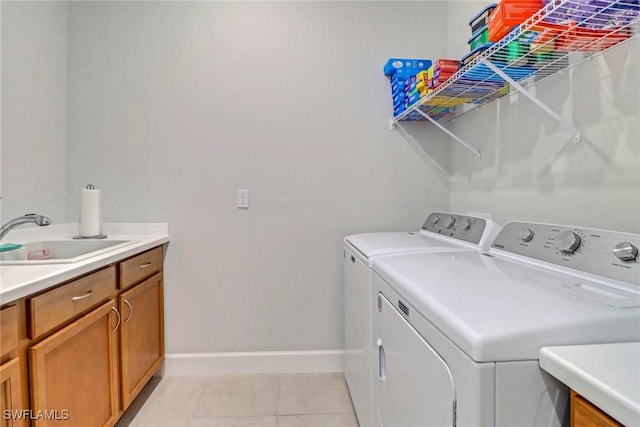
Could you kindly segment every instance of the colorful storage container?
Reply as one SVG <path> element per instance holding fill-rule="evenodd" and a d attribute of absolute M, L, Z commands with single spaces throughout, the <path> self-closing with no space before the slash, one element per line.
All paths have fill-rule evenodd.
<path fill-rule="evenodd" d="M 562 24 L 569 22 L 576 22 L 581 27 L 596 29 L 600 29 L 623 26 L 629 25 L 631 21 L 637 18 L 640 14 L 640 3 L 636 0 L 621 0 L 612 5 L 610 1 L 596 0 L 573 0 L 557 8 L 546 16 L 545 20 L 549 22 Z M 543 0 L 543 4 L 546 5 L 554 0 Z"/>
<path fill-rule="evenodd" d="M 437 73 L 439 75 L 445 72 L 454 73 L 458 70 L 459 66 L 459 61 L 450 59 L 439 59 L 435 61 L 434 70 L 434 77 Z"/>
<path fill-rule="evenodd" d="M 473 17 L 469 22 L 471 28 L 471 32 L 475 33 L 482 27 L 488 24 L 489 17 L 493 11 L 497 6 L 497 4 L 493 3 L 484 8 Z"/>
<path fill-rule="evenodd" d="M 470 80 L 477 81 L 501 83 L 505 81 L 500 76 L 496 74 L 487 66 L 481 63 L 464 73 L 464 77 Z M 535 68 L 528 66 L 515 66 L 493 61 L 491 62 L 495 65 L 508 76 L 517 81 L 521 80 L 534 74 L 536 70 Z"/>
<path fill-rule="evenodd" d="M 521 24 L 543 7 L 542 0 L 502 0 L 490 15 L 488 21 L 488 40 L 495 43 L 499 41 L 511 31 L 513 27 Z"/>
<path fill-rule="evenodd" d="M 477 47 L 488 43 L 488 25 L 485 25 L 479 29 L 469 38 L 467 42 L 470 46 L 470 50 L 474 50 Z"/>
<path fill-rule="evenodd" d="M 464 56 L 459 62 L 459 67 L 463 67 L 467 65 L 473 61 L 474 59 L 480 55 L 488 48 L 492 45 L 492 43 L 488 43 L 488 44 L 478 46 L 473 50 Z"/>

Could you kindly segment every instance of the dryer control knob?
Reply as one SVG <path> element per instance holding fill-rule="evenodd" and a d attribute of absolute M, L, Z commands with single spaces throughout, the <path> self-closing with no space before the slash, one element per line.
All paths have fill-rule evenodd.
<path fill-rule="evenodd" d="M 528 228 L 522 228 L 520 232 L 520 237 L 524 242 L 528 242 L 532 240 L 534 236 L 534 232 L 532 229 Z"/>
<path fill-rule="evenodd" d="M 463 228 L 464 232 L 465 231 L 471 230 L 470 229 L 472 225 L 471 221 L 467 220 Z"/>
<path fill-rule="evenodd" d="M 581 237 L 576 233 L 572 231 L 562 231 L 556 238 L 556 248 L 562 252 L 568 254 L 573 253 L 580 246 L 581 242 Z"/>
<path fill-rule="evenodd" d="M 435 225 L 439 223 L 440 222 L 440 218 L 438 216 L 434 216 L 431 222 Z"/>
<path fill-rule="evenodd" d="M 621 260 L 626 261 L 632 261 L 636 259 L 638 255 L 638 248 L 629 242 L 621 242 L 616 245 L 613 250 L 614 255 Z"/>
<path fill-rule="evenodd" d="M 454 217 L 450 216 L 448 216 L 445 220 L 443 224 L 446 229 L 450 229 L 451 228 L 455 225 L 456 221 L 456 220 Z"/>

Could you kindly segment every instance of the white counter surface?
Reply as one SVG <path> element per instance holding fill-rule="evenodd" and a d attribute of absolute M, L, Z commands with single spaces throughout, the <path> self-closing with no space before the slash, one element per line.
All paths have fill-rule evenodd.
<path fill-rule="evenodd" d="M 539 361 L 542 368 L 625 426 L 640 426 L 640 342 L 622 343 L 548 347 L 541 348 Z"/>
<path fill-rule="evenodd" d="M 103 232 L 108 235 L 107 240 L 131 240 L 131 244 L 85 259 L 70 263 L 27 265 L 0 265 L 0 304 L 4 304 L 43 290 L 52 286 L 154 247 L 169 241 L 168 226 L 165 222 L 152 224 L 103 224 Z M 27 243 L 33 241 L 48 240 L 69 239 L 78 234 L 78 224 L 58 224 L 45 227 L 33 227 L 22 229 L 14 229 L 3 238 L 2 243 Z"/>

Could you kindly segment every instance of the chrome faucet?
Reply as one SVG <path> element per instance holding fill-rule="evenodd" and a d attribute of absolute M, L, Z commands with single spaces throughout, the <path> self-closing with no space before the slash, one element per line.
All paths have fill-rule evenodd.
<path fill-rule="evenodd" d="M 36 214 L 25 214 L 25 215 L 15 218 L 9 221 L 0 227 L 0 240 L 12 229 L 20 225 L 30 223 L 34 223 L 39 226 L 46 226 L 51 224 L 51 219 L 45 216 L 40 215 Z"/>

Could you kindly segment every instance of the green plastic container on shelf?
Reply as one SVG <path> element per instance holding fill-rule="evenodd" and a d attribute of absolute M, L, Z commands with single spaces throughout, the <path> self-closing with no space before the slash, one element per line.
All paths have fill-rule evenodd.
<path fill-rule="evenodd" d="M 488 26 L 484 25 L 479 29 L 475 32 L 473 34 L 469 40 L 468 38 L 468 43 L 471 51 L 472 51 L 479 46 L 483 45 L 488 43 Z"/>
<path fill-rule="evenodd" d="M 529 53 L 529 44 L 514 40 L 506 45 L 507 53 L 507 62 L 516 65 L 522 65 L 528 63 L 528 57 L 525 56 Z"/>

